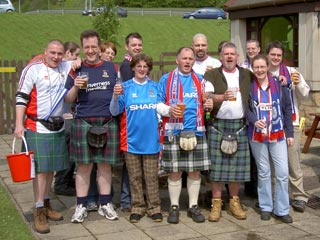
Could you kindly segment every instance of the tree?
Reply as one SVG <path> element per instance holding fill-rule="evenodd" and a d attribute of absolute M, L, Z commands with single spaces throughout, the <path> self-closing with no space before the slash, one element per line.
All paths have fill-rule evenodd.
<path fill-rule="evenodd" d="M 120 27 L 120 22 L 115 5 L 114 0 L 98 0 L 97 3 L 99 7 L 99 14 L 96 15 L 93 21 L 93 24 L 95 28 L 99 33 L 102 40 L 103 41 L 110 41 L 117 45 L 119 45 L 117 39 L 118 31 Z"/>

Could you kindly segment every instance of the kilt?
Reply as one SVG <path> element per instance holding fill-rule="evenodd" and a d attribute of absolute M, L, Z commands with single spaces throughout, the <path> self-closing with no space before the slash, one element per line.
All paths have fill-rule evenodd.
<path fill-rule="evenodd" d="M 25 134 L 25 135 L 29 150 L 33 150 L 34 152 L 35 167 L 36 173 L 45 172 L 51 172 L 63 170 L 69 167 L 67 147 L 65 139 L 65 133 L 64 131 L 53 133 L 44 133 L 46 134 L 34 132 L 28 129 Z"/>
<path fill-rule="evenodd" d="M 119 129 L 117 120 L 113 118 L 111 119 L 105 118 L 99 117 L 101 118 L 90 118 L 74 119 L 72 123 L 71 129 L 70 144 L 70 160 L 76 163 L 81 163 L 85 164 L 94 163 L 107 163 L 113 165 L 118 162 L 119 154 Z M 96 148 L 90 147 L 87 141 L 87 132 L 91 126 L 106 126 L 107 140 L 106 145 L 102 148 Z"/>
<path fill-rule="evenodd" d="M 210 180 L 217 182 L 241 182 L 250 181 L 250 156 L 248 140 L 247 132 L 247 128 L 245 128 L 239 133 L 237 137 L 238 143 L 238 148 L 237 152 L 231 155 L 227 155 L 221 152 L 220 145 L 222 134 L 218 133 L 210 127 L 209 137 L 210 155 L 211 160 L 210 175 Z M 222 132 L 226 132 L 235 133 L 244 126 L 245 123 L 243 119 L 236 119 L 232 120 L 226 119 L 216 119 L 212 122 L 214 127 Z"/>
<path fill-rule="evenodd" d="M 193 172 L 197 171 L 208 170 L 210 166 L 210 161 L 208 153 L 208 146 L 205 135 L 204 137 L 197 136 L 197 144 L 196 149 L 189 151 L 182 150 L 179 145 L 179 136 L 174 136 L 172 142 L 168 142 L 168 137 L 164 137 L 163 145 L 162 158 L 162 169 L 166 172 L 183 172 L 181 171 L 189 172 Z"/>

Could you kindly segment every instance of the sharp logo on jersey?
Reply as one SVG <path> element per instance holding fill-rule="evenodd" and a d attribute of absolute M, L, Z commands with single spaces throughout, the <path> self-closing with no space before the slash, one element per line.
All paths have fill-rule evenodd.
<path fill-rule="evenodd" d="M 110 78 L 109 77 L 107 70 L 103 70 L 103 72 L 102 77 L 106 78 Z"/>
<path fill-rule="evenodd" d="M 153 98 L 155 97 L 155 95 L 153 91 L 154 90 L 149 90 L 149 96 Z"/>
<path fill-rule="evenodd" d="M 134 105 L 130 105 L 129 110 L 130 108 L 130 111 L 140 110 L 149 109 L 156 109 L 156 104 L 152 103 L 148 104 L 144 104 Z"/>
<path fill-rule="evenodd" d="M 195 92 L 193 93 L 184 93 L 183 96 L 185 98 L 198 98 L 198 94 Z"/>

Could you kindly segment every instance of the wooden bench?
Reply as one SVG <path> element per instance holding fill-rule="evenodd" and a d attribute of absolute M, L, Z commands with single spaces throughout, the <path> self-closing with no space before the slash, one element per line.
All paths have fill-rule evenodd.
<path fill-rule="evenodd" d="M 304 153 L 308 153 L 309 148 L 312 140 L 313 138 L 317 138 L 320 139 L 320 132 L 317 130 L 320 130 L 320 128 L 318 128 L 318 124 L 320 120 L 320 113 L 310 113 L 310 115 L 315 117 L 313 122 L 311 128 L 307 129 L 305 132 L 306 135 L 308 136 L 304 145 L 302 152 Z"/>

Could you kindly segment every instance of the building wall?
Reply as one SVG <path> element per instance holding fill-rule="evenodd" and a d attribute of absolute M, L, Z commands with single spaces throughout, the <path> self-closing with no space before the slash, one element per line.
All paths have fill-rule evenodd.
<path fill-rule="evenodd" d="M 313 118 L 308 114 L 311 113 L 320 112 L 320 66 L 319 68 L 320 60 L 320 29 L 318 25 L 318 14 L 314 12 L 310 13 L 299 13 L 299 67 L 298 69 L 303 75 L 311 89 L 309 97 L 302 99 L 299 105 L 299 109 L 300 115 L 306 117 L 306 126 L 308 127 L 312 124 Z M 245 52 L 246 48 L 246 19 L 230 20 L 231 26 L 231 32 L 230 34 L 232 42 L 236 44 L 240 55 L 239 60 L 240 63 L 244 61 L 246 54 Z"/>

